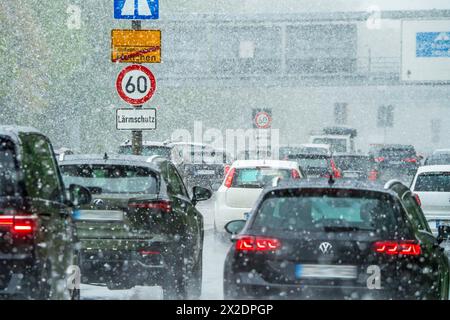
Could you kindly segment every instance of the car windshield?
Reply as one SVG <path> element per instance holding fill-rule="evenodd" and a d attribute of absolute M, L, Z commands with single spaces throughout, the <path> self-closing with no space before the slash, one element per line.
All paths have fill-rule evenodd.
<path fill-rule="evenodd" d="M 428 173 L 419 174 L 415 185 L 414 190 L 418 192 L 450 192 L 450 172 L 434 172 Z"/>
<path fill-rule="evenodd" d="M 78 165 L 61 165 L 61 172 L 66 186 L 73 184 L 81 185 L 89 189 L 94 194 L 114 194 L 118 193 L 133 194 L 156 194 L 158 188 L 156 175 L 152 170 L 145 168 L 133 166 L 119 165 L 97 165 L 82 164 Z"/>
<path fill-rule="evenodd" d="M 282 191 L 271 194 L 265 199 L 257 210 L 251 229 L 303 232 L 307 232 L 364 231 L 395 237 L 399 231 L 399 227 L 404 225 L 399 204 L 394 201 L 391 196 L 381 193 L 365 191 L 340 191 L 332 190 L 327 192 L 323 191 L 301 191 L 295 190 L 291 191 Z"/>
<path fill-rule="evenodd" d="M 353 157 L 351 156 L 347 157 L 343 157 L 339 156 L 334 158 L 336 165 L 340 170 L 347 171 L 353 170 L 356 171 L 366 171 L 370 168 L 371 164 L 368 157 Z"/>
<path fill-rule="evenodd" d="M 154 156 L 156 155 L 161 156 L 165 158 L 170 159 L 171 151 L 171 149 L 167 147 L 161 146 L 143 146 L 142 151 L 142 155 L 145 156 Z M 119 149 L 119 154 L 126 154 L 130 155 L 133 154 L 132 146 L 121 146 Z"/>
<path fill-rule="evenodd" d="M 256 168 L 248 168 L 236 169 L 235 177 L 233 181 L 232 187 L 239 188 L 262 188 L 272 182 L 274 178 L 280 177 L 283 179 L 289 179 L 291 176 L 291 169 L 285 169 L 266 167 L 258 167 Z"/>
<path fill-rule="evenodd" d="M 14 147 L 12 143 L 8 140 L 0 138 L 0 197 L 9 196 L 13 196 L 16 190 L 18 181 L 17 182 L 18 175 L 17 164 L 16 164 Z"/>

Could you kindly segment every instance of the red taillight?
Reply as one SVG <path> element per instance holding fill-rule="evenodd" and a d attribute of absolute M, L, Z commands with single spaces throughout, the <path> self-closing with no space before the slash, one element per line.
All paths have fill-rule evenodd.
<path fill-rule="evenodd" d="M 330 160 L 330 162 L 334 178 L 341 178 L 341 176 L 342 176 L 340 171 L 337 167 L 334 161 L 335 160 Z"/>
<path fill-rule="evenodd" d="M 372 170 L 369 172 L 368 179 L 371 181 L 376 181 L 378 177 L 378 171 L 374 170 Z"/>
<path fill-rule="evenodd" d="M 237 169 L 233 168 L 231 169 L 230 169 L 227 176 L 226 175 L 225 183 L 225 187 L 230 188 L 231 188 L 233 181 L 236 170 Z"/>
<path fill-rule="evenodd" d="M 404 162 L 413 163 L 417 163 L 417 159 L 415 158 L 407 158 L 403 160 Z"/>
<path fill-rule="evenodd" d="M 415 200 L 417 204 L 417 205 L 421 207 L 422 205 L 421 200 L 418 194 L 415 194 L 413 195 Z"/>
<path fill-rule="evenodd" d="M 29 234 L 33 234 L 37 228 L 36 220 L 36 216 L 26 215 L 6 215 L 4 216 L 0 216 L 0 228 L 7 228 L 11 233 L 16 234 L 25 235 Z"/>
<path fill-rule="evenodd" d="M 141 202 L 131 202 L 129 203 L 129 207 L 139 209 L 152 209 L 159 210 L 163 212 L 169 213 L 172 211 L 172 207 L 170 202 L 168 201 L 143 201 Z"/>
<path fill-rule="evenodd" d="M 385 158 L 383 157 L 378 157 L 373 160 L 376 162 L 384 162 L 385 160 Z"/>
<path fill-rule="evenodd" d="M 144 250 L 140 250 L 139 253 L 143 256 L 154 255 L 158 255 L 161 253 L 158 251 Z"/>
<path fill-rule="evenodd" d="M 300 175 L 298 171 L 296 169 L 292 169 L 291 171 L 291 175 L 292 179 L 300 179 Z"/>
<path fill-rule="evenodd" d="M 279 239 L 259 237 L 247 236 L 242 236 L 237 239 L 236 246 L 236 251 L 274 251 L 278 250 L 281 246 Z"/>
<path fill-rule="evenodd" d="M 420 245 L 416 243 L 409 241 L 399 241 L 401 242 L 393 241 L 385 241 L 381 242 L 375 242 L 374 247 L 375 252 L 390 255 L 411 255 L 416 256 L 420 255 L 421 251 Z"/>
<path fill-rule="evenodd" d="M 226 176 L 227 175 L 229 171 L 231 166 L 229 165 L 225 165 L 224 170 L 224 175 Z"/>

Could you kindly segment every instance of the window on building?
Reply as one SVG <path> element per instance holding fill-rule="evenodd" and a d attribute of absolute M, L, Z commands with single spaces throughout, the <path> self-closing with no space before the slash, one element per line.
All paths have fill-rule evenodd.
<path fill-rule="evenodd" d="M 391 105 L 383 105 L 378 108 L 377 125 L 378 127 L 383 128 L 390 128 L 394 126 L 394 107 Z"/>
<path fill-rule="evenodd" d="M 347 103 L 336 103 L 334 107 L 334 110 L 335 124 L 340 125 L 346 125 L 347 123 Z"/>

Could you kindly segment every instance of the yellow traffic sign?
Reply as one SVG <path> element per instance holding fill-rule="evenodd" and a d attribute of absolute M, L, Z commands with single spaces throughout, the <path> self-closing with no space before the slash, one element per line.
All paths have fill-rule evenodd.
<path fill-rule="evenodd" d="M 112 30 L 112 47 L 111 58 L 112 62 L 131 63 L 161 63 L 161 30 Z"/>

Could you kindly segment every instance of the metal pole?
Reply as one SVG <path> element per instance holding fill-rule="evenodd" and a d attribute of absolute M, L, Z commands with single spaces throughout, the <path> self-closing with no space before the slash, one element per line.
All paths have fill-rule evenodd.
<path fill-rule="evenodd" d="M 132 131 L 132 151 L 134 155 L 141 155 L 142 153 L 143 138 L 142 131 Z M 141 21 L 136 20 L 132 20 L 132 29 L 135 30 L 141 30 Z M 142 108 L 142 105 L 138 106 L 134 107 L 138 109 Z"/>

